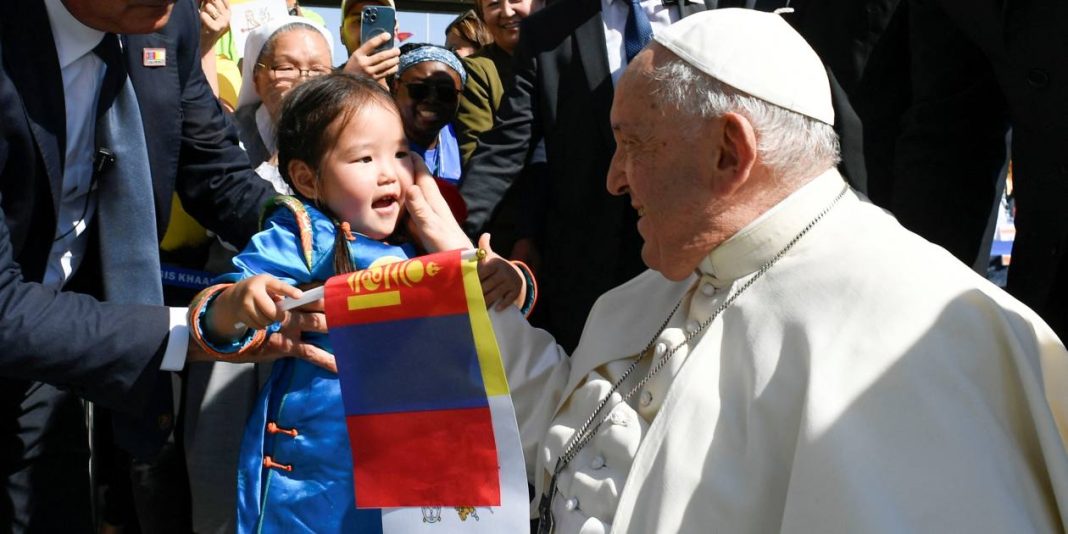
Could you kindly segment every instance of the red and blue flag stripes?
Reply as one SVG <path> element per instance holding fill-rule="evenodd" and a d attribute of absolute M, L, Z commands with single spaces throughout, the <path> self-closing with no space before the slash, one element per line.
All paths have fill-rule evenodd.
<path fill-rule="evenodd" d="M 434 506 L 499 506 L 500 501 L 499 463 L 489 396 L 508 394 L 507 385 L 485 310 L 474 262 L 462 260 L 459 250 L 407 260 L 333 278 L 326 285 L 326 310 L 332 344 L 337 358 L 343 398 L 352 449 L 357 508 L 380 508 Z"/>

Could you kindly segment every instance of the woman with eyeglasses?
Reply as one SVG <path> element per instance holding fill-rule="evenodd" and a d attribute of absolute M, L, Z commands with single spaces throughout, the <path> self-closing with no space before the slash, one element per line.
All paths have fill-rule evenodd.
<path fill-rule="evenodd" d="M 242 145 L 248 154 L 252 167 L 256 168 L 270 160 L 275 152 L 274 128 L 280 112 L 282 97 L 305 79 L 330 73 L 332 69 L 332 36 L 326 28 L 301 17 L 287 16 L 253 30 L 246 40 L 242 71 L 243 82 L 238 99 L 238 107 L 234 116 Z M 284 185 L 279 178 L 278 183 Z"/>

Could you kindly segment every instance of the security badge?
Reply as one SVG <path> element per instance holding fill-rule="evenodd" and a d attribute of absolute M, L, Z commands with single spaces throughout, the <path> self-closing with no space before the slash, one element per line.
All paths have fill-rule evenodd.
<path fill-rule="evenodd" d="M 148 67 L 162 67 L 166 66 L 166 48 L 143 48 L 143 66 Z"/>

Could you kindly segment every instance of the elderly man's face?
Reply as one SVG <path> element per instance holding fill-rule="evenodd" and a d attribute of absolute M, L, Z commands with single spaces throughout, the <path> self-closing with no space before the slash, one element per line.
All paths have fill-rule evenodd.
<path fill-rule="evenodd" d="M 126 34 L 139 34 L 156 32 L 162 29 L 168 21 L 176 0 L 62 0 L 70 13 L 83 24 L 101 31 Z"/>
<path fill-rule="evenodd" d="M 611 122 L 617 145 L 607 180 L 609 192 L 616 195 L 629 194 L 632 206 L 639 212 L 638 230 L 643 239 L 642 257 L 645 264 L 672 280 L 682 280 L 692 272 L 711 247 L 703 239 L 703 231 L 708 223 L 706 215 L 713 201 L 710 181 L 714 172 L 715 151 L 710 144 L 700 141 L 714 125 L 700 122 L 672 108 L 661 107 L 651 93 L 653 86 L 647 77 L 657 57 L 662 58 L 666 51 L 654 45 L 633 60 L 618 84 L 611 114 Z"/>

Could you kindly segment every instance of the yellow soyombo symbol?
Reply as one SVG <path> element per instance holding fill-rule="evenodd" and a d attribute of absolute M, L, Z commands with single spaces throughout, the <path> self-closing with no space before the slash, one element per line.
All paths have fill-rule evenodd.
<path fill-rule="evenodd" d="M 356 295 L 348 296 L 347 305 L 349 311 L 397 305 L 401 304 L 399 288 L 403 285 L 409 287 L 419 283 L 428 276 L 433 278 L 442 268 L 434 262 L 425 263 L 418 259 L 375 265 L 368 269 L 350 274 L 346 280 L 350 290 Z"/>

